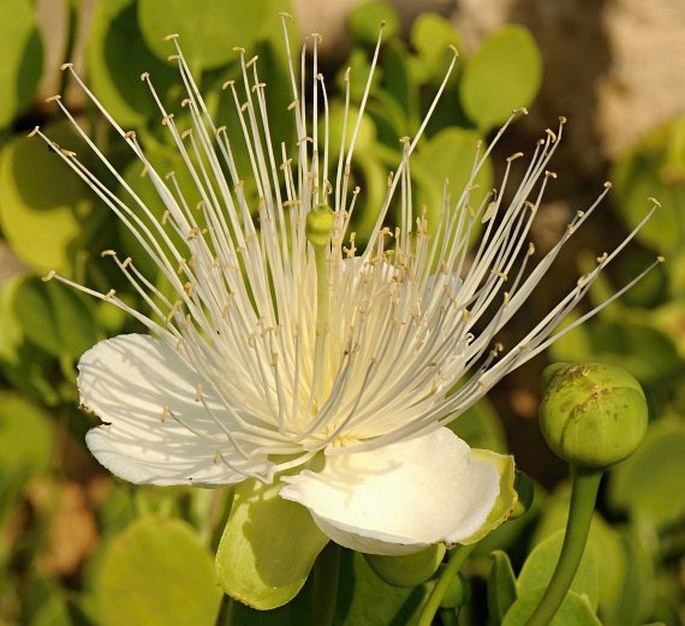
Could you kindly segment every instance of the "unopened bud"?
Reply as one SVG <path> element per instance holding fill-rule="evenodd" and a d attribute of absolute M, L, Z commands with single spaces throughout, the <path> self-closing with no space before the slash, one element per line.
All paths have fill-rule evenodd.
<path fill-rule="evenodd" d="M 644 394 L 637 380 L 629 373 L 617 367 L 599 364 L 572 364 L 558 363 L 549 366 L 543 374 L 543 396 L 540 408 L 540 423 L 542 432 L 550 448 L 560 457 L 577 465 L 595 468 L 606 468 L 628 457 L 637 449 L 645 433 L 648 420 L 648 410 Z"/>

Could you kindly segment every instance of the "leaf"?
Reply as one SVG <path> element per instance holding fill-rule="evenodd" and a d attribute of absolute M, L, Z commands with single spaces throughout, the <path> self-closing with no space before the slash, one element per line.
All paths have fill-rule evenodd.
<path fill-rule="evenodd" d="M 53 449 L 53 430 L 50 418 L 43 410 L 14 393 L 4 391 L 0 393 L 0 475 L 4 474 L 19 473 L 33 475 L 48 471 L 52 463 Z"/>
<path fill-rule="evenodd" d="M 446 181 L 448 181 L 448 189 L 452 196 L 452 205 L 457 201 L 470 178 L 480 137 L 474 131 L 456 127 L 450 127 L 442 130 L 421 146 L 413 158 L 411 170 L 418 187 L 417 197 L 414 204 L 420 209 L 426 206 L 429 229 L 433 232 L 437 229 Z M 490 160 L 486 160 L 483 166 L 476 176 L 474 182 L 476 186 L 470 194 L 469 205 L 477 207 L 492 185 L 493 174 Z M 473 238 L 480 231 L 477 224 L 472 231 Z"/>
<path fill-rule="evenodd" d="M 34 277 L 29 277 L 22 282 L 16 292 L 14 302 L 15 315 L 20 322 L 25 336 L 41 348 L 52 355 L 58 357 L 65 354 L 74 357 L 78 356 L 97 342 L 99 338 L 97 327 L 90 306 L 77 291 L 56 281 L 44 282 Z"/>
<path fill-rule="evenodd" d="M 397 36 L 399 29 L 399 20 L 396 10 L 386 2 L 373 0 L 362 4 L 350 12 L 348 19 L 348 28 L 354 42 L 367 46 L 374 46 L 377 40 L 382 25 L 383 23 L 383 39 L 387 40 Z"/>
<path fill-rule="evenodd" d="M 71 246 L 82 232 L 84 222 L 90 217 L 92 209 L 92 198 L 86 186 L 76 174 L 38 138 L 15 137 L 6 144 L 0 156 L 0 225 L 7 240 L 16 254 L 25 262 L 41 273 L 54 269 L 62 273 L 68 272 Z M 67 121 L 45 127 L 44 132 L 64 147 L 72 147 L 75 139 Z"/>
<path fill-rule="evenodd" d="M 503 123 L 511 114 L 512 110 L 530 105 L 538 92 L 542 79 L 542 61 L 540 52 L 530 32 L 522 26 L 509 25 L 487 38 L 465 67 L 462 76 L 460 87 L 461 102 L 467 114 L 482 130 Z"/>
<path fill-rule="evenodd" d="M 263 485 L 253 480 L 248 480 L 236 487 L 232 510 L 220 541 L 216 557 L 216 570 L 220 584 L 228 595 L 248 605 L 261 610 L 273 609 L 288 603 L 298 593 L 305 583 L 316 558 L 329 540 L 317 527 L 306 508 L 296 503 L 282 499 L 278 494 L 281 484 Z"/>
<path fill-rule="evenodd" d="M 523 597 L 525 593 L 542 587 L 546 587 L 551 579 L 558 560 L 565 534 L 565 530 L 560 530 L 549 537 L 536 546 L 528 556 L 522 568 L 517 581 L 519 597 Z M 571 590 L 587 598 L 587 602 L 595 610 L 598 604 L 599 584 L 597 568 L 594 556 L 587 546 L 571 586 Z"/>
<path fill-rule="evenodd" d="M 137 21 L 136 4 L 135 0 L 111 0 L 96 3 L 86 51 L 89 74 L 89 86 L 119 124 L 123 126 L 137 126 L 152 116 L 161 118 L 161 114 L 147 86 L 139 79 L 142 72 L 149 72 L 156 90 L 162 95 L 166 93 L 170 85 L 180 80 L 174 67 L 158 59 L 145 44 Z"/>
<path fill-rule="evenodd" d="M 473 448 L 483 448 L 504 454 L 508 452 L 505 434 L 500 420 L 491 402 L 486 398 L 482 398 L 454 420 L 448 426 L 453 432 L 463 439 Z"/>
<path fill-rule="evenodd" d="M 613 508 L 627 510 L 633 519 L 647 521 L 659 528 L 663 528 L 681 519 L 685 512 L 685 493 L 682 488 L 682 482 L 685 475 L 685 427 L 680 421 L 664 419 L 651 424 L 643 443 L 634 454 L 611 471 L 609 487 L 609 502 Z"/>
<path fill-rule="evenodd" d="M 2 55 L 2 64 L 0 64 L 0 84 L 3 88 L 0 100 L 0 128 L 9 125 L 15 116 L 30 103 L 34 96 L 36 88 L 42 73 L 43 57 L 43 45 L 37 27 L 32 3 L 27 0 L 4 0 L 0 5 L 0 43 Z"/>
<path fill-rule="evenodd" d="M 460 49 L 460 42 L 453 25 L 444 17 L 436 13 L 425 12 L 418 15 L 412 25 L 410 40 L 413 47 L 417 52 L 419 60 L 428 79 L 442 79 L 450 59 L 450 45 L 456 49 Z"/>
<path fill-rule="evenodd" d="M 495 624 L 500 624 L 506 613 L 517 598 L 516 580 L 513 571 L 508 555 L 504 552 L 499 550 L 492 553 L 493 563 L 487 581 L 487 598 L 488 614 Z"/>
<path fill-rule="evenodd" d="M 107 546 L 96 581 L 95 593 L 102 626 L 212 626 L 219 606 L 220 594 L 215 581 L 211 556 L 201 544 L 194 530 L 184 521 L 154 516 L 147 516 L 137 520 Z"/>
<path fill-rule="evenodd" d="M 669 255 L 681 248 L 685 235 L 685 190 L 682 185 L 685 178 L 685 117 L 681 117 L 647 134 L 630 150 L 616 162 L 612 174 L 618 199 L 615 205 L 629 229 L 635 228 L 652 206 L 649 197 L 656 197 L 661 204 L 654 218 L 647 222 L 636 235 L 639 240 L 663 254 Z"/>
<path fill-rule="evenodd" d="M 205 0 L 190 6 L 186 0 L 138 0 L 138 17 L 141 30 L 147 45 L 162 60 L 175 51 L 173 44 L 164 40 L 168 34 L 179 34 L 181 47 L 193 71 L 197 72 L 221 66 L 238 57 L 233 48 L 237 46 L 250 50 L 264 32 L 268 20 L 278 21 L 278 15 L 267 12 L 270 6 L 269 0 Z"/>
<path fill-rule="evenodd" d="M 395 587 L 388 584 L 376 575 L 361 554 L 344 549 L 341 560 L 340 587 L 333 626 L 407 626 L 415 622 L 431 587 L 432 583 L 417 586 L 412 589 Z"/>
<path fill-rule="evenodd" d="M 586 598 L 572 591 L 569 591 L 561 606 L 548 626 L 601 626 L 601 622 L 594 614 Z M 527 589 L 519 595 L 519 597 L 507 613 L 501 626 L 523 626 L 537 606 L 544 591 L 544 586 L 532 589 Z"/>

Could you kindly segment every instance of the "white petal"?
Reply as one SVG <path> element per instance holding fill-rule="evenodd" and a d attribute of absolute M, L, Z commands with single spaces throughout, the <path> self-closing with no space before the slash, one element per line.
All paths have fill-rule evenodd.
<path fill-rule="evenodd" d="M 227 412 L 218 401 L 210 383 L 193 370 L 177 352 L 160 340 L 144 335 L 130 334 L 101 342 L 84 354 L 79 363 L 78 386 L 83 407 L 96 413 L 105 424 L 89 431 L 86 437 L 87 445 L 98 461 L 116 475 L 134 483 L 150 483 L 159 485 L 192 484 L 216 485 L 238 482 L 245 476 L 232 469 L 216 455 L 221 452 L 224 460 L 235 467 L 240 465 L 241 459 L 235 457 L 226 435 L 195 397 L 197 384 L 202 385 L 202 394 L 215 416 L 229 426 L 231 422 Z"/>
<path fill-rule="evenodd" d="M 353 454 L 343 454 L 327 457 L 324 469 L 317 473 L 305 469 L 299 475 L 283 478 L 288 484 L 281 489 L 281 497 L 299 502 L 308 508 L 319 527 L 337 543 L 355 550 L 375 554 L 399 554 L 410 553 L 437 542 L 458 543 L 472 535 L 483 525 L 499 494 L 499 474 L 492 463 L 474 460 L 468 445 L 446 428 L 441 428 L 425 436 L 387 446 L 378 450 Z"/>

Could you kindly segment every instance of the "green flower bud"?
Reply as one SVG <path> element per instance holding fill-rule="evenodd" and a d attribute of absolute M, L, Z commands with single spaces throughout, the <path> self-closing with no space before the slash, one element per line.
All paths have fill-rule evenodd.
<path fill-rule="evenodd" d="M 435 573 L 442 562 L 446 550 L 444 544 L 435 544 L 415 553 L 403 555 L 390 556 L 365 554 L 364 556 L 368 564 L 379 577 L 390 585 L 397 587 L 414 587 L 430 579 Z"/>
<path fill-rule="evenodd" d="M 316 247 L 322 247 L 328 244 L 335 220 L 334 213 L 331 208 L 323 204 L 318 204 L 306 215 L 306 235 L 309 242 Z"/>
<path fill-rule="evenodd" d="M 594 468 L 605 468 L 626 458 L 636 450 L 644 436 L 648 420 L 648 410 L 644 394 L 637 380 L 626 371 L 616 367 L 599 364 L 576 364 L 557 363 L 549 366 L 543 374 L 543 396 L 540 408 L 540 423 L 542 432 L 549 446 L 558 456 L 573 464 Z"/>

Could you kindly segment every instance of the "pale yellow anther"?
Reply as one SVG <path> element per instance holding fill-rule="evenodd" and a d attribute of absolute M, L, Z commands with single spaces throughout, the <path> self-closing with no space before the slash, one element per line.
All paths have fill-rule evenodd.
<path fill-rule="evenodd" d="M 107 300 L 111 299 L 116 294 L 116 290 L 112 288 L 105 294 L 104 295 L 104 299 Z"/>
<path fill-rule="evenodd" d="M 122 263 L 122 269 L 125 269 L 129 267 L 132 263 L 132 259 L 129 255 Z"/>
<path fill-rule="evenodd" d="M 506 160 L 510 163 L 519 158 L 523 157 L 524 153 L 519 151 L 509 156 Z"/>
<path fill-rule="evenodd" d="M 559 116 L 559 122 L 562 126 L 563 125 L 567 122 L 567 118 L 564 116 Z"/>
<path fill-rule="evenodd" d="M 528 245 L 528 256 L 533 256 L 535 253 L 536 249 L 534 243 L 530 242 Z"/>
<path fill-rule="evenodd" d="M 666 259 L 665 258 L 664 256 L 660 255 L 658 256 L 657 257 L 657 262 L 660 263 L 664 263 Z"/>
<path fill-rule="evenodd" d="M 146 72 L 141 73 L 140 78 L 140 80 L 144 82 L 148 80 L 149 80 L 149 72 L 146 71 Z"/>
<path fill-rule="evenodd" d="M 599 264 L 601 264 L 605 262 L 608 257 L 608 253 L 606 252 L 604 252 L 604 253 L 597 257 L 596 260 Z"/>
<path fill-rule="evenodd" d="M 73 63 L 69 62 L 66 62 L 60 65 L 60 71 L 63 71 L 74 68 L 73 67 Z"/>
<path fill-rule="evenodd" d="M 222 90 L 225 90 L 234 86 L 235 82 L 234 80 L 226 80 L 222 85 Z"/>
<path fill-rule="evenodd" d="M 181 138 L 185 140 L 187 138 L 193 134 L 193 130 L 192 128 L 188 128 L 181 133 Z"/>
<path fill-rule="evenodd" d="M 659 208 L 662 206 L 661 204 L 656 198 L 652 197 L 648 197 L 647 200 L 654 204 L 655 206 Z"/>
<path fill-rule="evenodd" d="M 71 158 L 76 156 L 76 152 L 64 148 L 60 148 L 60 152 L 65 156 Z"/>
<path fill-rule="evenodd" d="M 163 38 L 163 41 L 171 41 L 175 40 L 179 38 L 179 33 L 170 33 Z"/>
<path fill-rule="evenodd" d="M 27 136 L 30 138 L 32 138 L 39 134 L 40 132 L 40 128 L 39 126 L 35 126 L 28 134 Z"/>
<path fill-rule="evenodd" d="M 557 140 L 557 136 L 555 132 L 548 128 L 546 130 L 545 128 L 545 133 L 551 138 L 552 142 L 556 142 Z"/>
<path fill-rule="evenodd" d="M 56 275 L 56 271 L 54 270 L 50 270 L 47 274 L 42 277 L 41 279 L 43 282 L 47 282 L 53 279 Z"/>
<path fill-rule="evenodd" d="M 201 401 L 203 397 L 202 388 L 201 384 L 197 384 L 195 388 L 195 395 L 194 397 L 196 402 L 200 402 Z"/>
<path fill-rule="evenodd" d="M 62 97 L 60 96 L 62 95 L 56 94 L 58 95 L 53 95 L 46 98 L 45 101 L 46 103 L 50 103 L 58 101 L 60 101 Z"/>
<path fill-rule="evenodd" d="M 549 178 L 556 179 L 557 177 L 557 173 L 552 171 L 545 171 L 545 176 Z"/>
<path fill-rule="evenodd" d="M 162 409 L 162 410 L 160 414 L 160 420 L 162 423 L 166 422 L 169 417 L 171 416 L 171 412 L 169 407 L 166 404 Z"/>
<path fill-rule="evenodd" d="M 244 47 L 236 46 L 231 49 L 235 52 L 242 54 L 244 54 L 246 51 Z"/>
<path fill-rule="evenodd" d="M 130 130 L 124 133 L 124 138 L 127 140 L 135 140 L 137 137 L 136 131 Z"/>
<path fill-rule="evenodd" d="M 110 257 L 115 257 L 117 256 L 117 252 L 115 250 L 111 249 L 105 249 L 107 250 L 103 250 L 100 254 L 101 258 Z"/>
<path fill-rule="evenodd" d="M 613 183 L 610 181 L 605 181 L 603 185 L 604 188 L 606 189 L 610 189 L 613 187 Z"/>
<path fill-rule="evenodd" d="M 255 65 L 259 57 L 257 56 L 259 55 L 255 55 L 245 63 L 245 68 L 248 69 L 252 66 Z"/>

